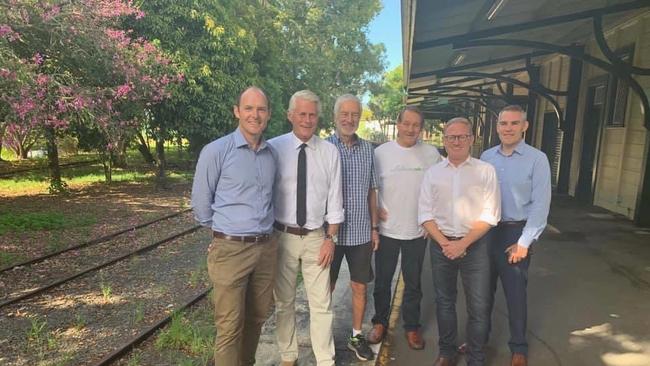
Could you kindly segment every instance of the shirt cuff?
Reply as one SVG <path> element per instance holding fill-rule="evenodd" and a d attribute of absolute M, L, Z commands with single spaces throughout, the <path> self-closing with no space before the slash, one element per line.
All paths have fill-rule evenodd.
<path fill-rule="evenodd" d="M 517 242 L 518 245 L 527 248 L 529 248 L 532 243 L 533 243 L 534 239 L 534 237 L 528 233 L 524 231 L 520 237 Z"/>
<path fill-rule="evenodd" d="M 326 221 L 331 224 L 338 224 L 343 223 L 345 219 L 344 213 L 343 209 L 342 211 L 336 212 L 332 212 L 328 213 L 325 217 L 325 221 Z"/>

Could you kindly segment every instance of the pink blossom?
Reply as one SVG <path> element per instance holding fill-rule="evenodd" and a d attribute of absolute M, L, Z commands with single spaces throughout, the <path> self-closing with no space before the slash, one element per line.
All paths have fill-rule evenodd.
<path fill-rule="evenodd" d="M 10 42 L 16 41 L 16 40 L 20 39 L 20 35 L 12 29 L 9 25 L 3 24 L 1 25 L 0 26 L 0 38 L 5 38 Z"/>
<path fill-rule="evenodd" d="M 62 99 L 58 99 L 56 102 L 57 112 L 61 113 L 65 113 L 67 111 L 67 107 L 66 102 Z"/>
<path fill-rule="evenodd" d="M 32 58 L 33 63 L 40 66 L 43 63 L 44 59 L 42 55 L 38 52 L 36 52 Z"/>
<path fill-rule="evenodd" d="M 115 98 L 120 98 L 126 96 L 129 92 L 133 90 L 133 88 L 128 84 L 124 84 L 118 87 L 117 88 L 115 94 Z"/>
<path fill-rule="evenodd" d="M 43 13 L 42 18 L 46 22 L 50 20 L 60 13 L 61 8 L 58 5 L 54 5 L 48 10 Z"/>
<path fill-rule="evenodd" d="M 72 106 L 73 104 L 74 109 L 78 111 L 79 110 L 84 109 L 87 104 L 87 102 L 84 97 L 78 96 L 73 100 Z"/>
<path fill-rule="evenodd" d="M 37 83 L 39 86 L 43 86 L 47 84 L 50 80 L 49 76 L 45 74 L 39 74 L 37 77 Z"/>
<path fill-rule="evenodd" d="M 0 77 L 11 80 L 15 80 L 16 76 L 15 72 L 10 71 L 4 68 L 0 68 Z"/>

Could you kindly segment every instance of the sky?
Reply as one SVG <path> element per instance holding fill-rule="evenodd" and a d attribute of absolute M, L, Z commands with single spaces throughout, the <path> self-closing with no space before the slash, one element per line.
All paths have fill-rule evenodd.
<path fill-rule="evenodd" d="M 386 48 L 386 54 L 387 70 L 391 70 L 402 63 L 401 19 L 400 4 L 400 0 L 382 0 L 383 8 L 377 17 L 369 24 L 369 38 L 372 43 L 383 43 Z"/>

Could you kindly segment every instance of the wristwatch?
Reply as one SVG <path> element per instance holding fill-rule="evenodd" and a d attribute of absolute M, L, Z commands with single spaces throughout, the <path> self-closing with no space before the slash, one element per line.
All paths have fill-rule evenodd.
<path fill-rule="evenodd" d="M 335 244 L 339 243 L 338 242 L 338 236 L 336 235 L 326 234 L 325 237 L 325 239 L 333 240 L 331 241 Z"/>

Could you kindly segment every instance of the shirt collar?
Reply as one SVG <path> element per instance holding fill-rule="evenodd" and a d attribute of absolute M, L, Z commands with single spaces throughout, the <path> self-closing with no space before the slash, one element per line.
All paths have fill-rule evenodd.
<path fill-rule="evenodd" d="M 232 133 L 235 145 L 238 148 L 244 146 L 248 147 L 248 143 L 242 133 L 239 127 Z M 263 136 L 260 138 L 260 142 L 258 150 L 264 149 L 267 146 L 265 138 Z"/>
<path fill-rule="evenodd" d="M 443 160 L 445 167 L 454 167 L 459 168 L 465 165 L 472 165 L 472 158 L 470 154 L 467 159 L 457 166 L 455 166 L 450 162 L 448 158 L 446 158 Z"/>
<path fill-rule="evenodd" d="M 515 147 L 512 154 L 516 153 L 520 155 L 523 155 L 528 145 L 526 144 L 524 139 L 522 139 Z M 499 145 L 497 149 L 498 153 L 504 156 L 506 156 L 502 151 L 502 145 Z"/>
<path fill-rule="evenodd" d="M 315 135 L 312 135 L 310 139 L 306 142 L 304 142 L 298 138 L 293 132 L 290 132 L 293 140 L 295 149 L 297 149 L 304 143 L 306 144 L 308 148 L 314 149 L 316 148 L 316 144 L 317 138 Z"/>
<path fill-rule="evenodd" d="M 351 146 L 359 145 L 360 143 L 360 138 L 355 132 L 354 136 L 354 140 Z M 338 134 L 336 133 L 334 133 L 334 139 L 335 139 L 337 143 L 342 145 L 347 146 L 340 138 Z"/>

